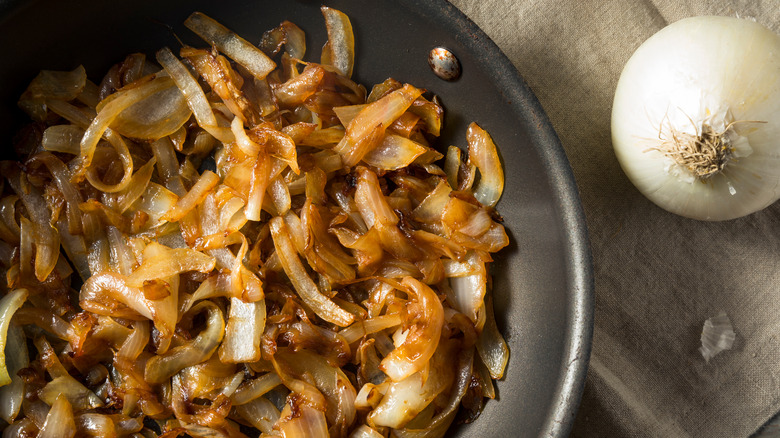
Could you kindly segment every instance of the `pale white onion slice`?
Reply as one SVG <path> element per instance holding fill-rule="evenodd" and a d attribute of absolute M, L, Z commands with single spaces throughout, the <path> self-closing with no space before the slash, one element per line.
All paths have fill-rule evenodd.
<path fill-rule="evenodd" d="M 322 355 L 313 353 L 311 350 L 303 349 L 295 352 L 288 349 L 279 349 L 274 357 L 277 362 L 276 369 L 283 369 L 288 375 L 298 379 L 308 379 L 325 398 L 327 405 L 325 413 L 332 430 L 348 430 L 355 418 L 356 412 L 354 405 L 356 394 L 355 388 L 341 368 L 334 366 Z"/>
<path fill-rule="evenodd" d="M 85 131 L 77 125 L 55 125 L 48 128 L 44 131 L 41 143 L 43 148 L 48 151 L 66 153 L 74 155 L 78 155 L 80 151 L 80 143 Z"/>
<path fill-rule="evenodd" d="M 244 67 L 258 79 L 263 79 L 276 67 L 275 63 L 258 48 L 213 19 L 202 13 L 194 12 L 184 22 L 185 26 L 194 32 L 210 44 L 214 45 L 220 51 Z"/>
<path fill-rule="evenodd" d="M 283 384 L 277 373 L 269 372 L 259 377 L 245 382 L 231 395 L 231 399 L 234 406 L 238 406 L 252 402 L 252 401 L 261 397 L 276 387 Z"/>
<path fill-rule="evenodd" d="M 461 402 L 472 381 L 472 374 L 474 358 L 473 350 L 467 350 L 458 358 L 456 366 L 457 372 L 457 377 L 445 406 L 442 409 L 437 415 L 433 417 L 427 425 L 415 429 L 411 428 L 396 429 L 393 434 L 399 438 L 439 438 L 444 437 L 449 427 L 454 420 Z"/>
<path fill-rule="evenodd" d="M 358 427 L 351 433 L 350 438 L 383 438 L 384 436 L 375 429 L 372 428 L 367 425 L 363 424 Z"/>
<path fill-rule="evenodd" d="M 430 364 L 430 370 L 420 370 L 400 380 L 391 383 L 386 393 L 377 407 L 370 412 L 367 419 L 369 425 L 389 427 L 396 429 L 403 427 L 433 401 L 437 396 L 451 385 L 455 377 L 455 368 L 451 365 L 458 347 L 454 342 L 449 341 L 438 348 Z"/>
<path fill-rule="evenodd" d="M 8 372 L 5 355 L 6 349 L 6 344 L 9 327 L 13 315 L 22 305 L 25 301 L 29 292 L 25 289 L 16 289 L 3 297 L 0 301 L 0 386 L 7 385 L 13 382 Z"/>
<path fill-rule="evenodd" d="M 65 375 L 61 375 L 46 384 L 38 393 L 39 398 L 48 404 L 53 405 L 60 397 L 64 396 L 72 407 L 78 410 L 98 408 L 104 406 L 103 402 L 96 394 L 74 378 L 65 372 Z"/>
<path fill-rule="evenodd" d="M 388 170 L 396 170 L 410 165 L 419 157 L 428 151 L 429 149 L 423 145 L 407 138 L 394 134 L 390 134 L 385 136 L 381 143 L 377 147 L 366 154 L 362 159 L 368 164 L 379 169 Z"/>
<path fill-rule="evenodd" d="M 301 404 L 296 410 L 297 416 L 288 415 L 283 417 L 277 424 L 283 437 L 288 438 L 327 438 L 330 436 L 325 415 L 322 411 L 316 409 L 305 404 Z"/>
<path fill-rule="evenodd" d="M 115 93 L 106 101 L 101 103 L 100 110 L 87 129 L 81 142 L 80 152 L 75 166 L 74 179 L 78 182 L 82 177 L 91 163 L 97 144 L 111 124 L 121 112 L 133 105 L 164 89 L 170 87 L 171 79 L 167 77 L 159 77 L 140 86 Z"/>
<path fill-rule="evenodd" d="M 190 117 L 192 113 L 183 94 L 175 85 L 171 84 L 169 88 L 164 89 L 132 105 L 120 113 L 110 125 L 112 129 L 127 137 L 149 140 L 156 140 L 176 132 Z"/>
<path fill-rule="evenodd" d="M 218 352 L 220 360 L 224 363 L 249 363 L 259 361 L 262 355 L 261 346 L 261 340 L 265 326 L 266 314 L 266 306 L 264 300 L 248 303 L 244 302 L 241 298 L 232 297 L 228 313 L 228 319 L 224 338 Z"/>
<path fill-rule="evenodd" d="M 352 26 L 348 16 L 342 12 L 338 10 L 324 6 L 322 6 L 321 11 L 324 17 L 328 36 L 328 40 L 322 52 L 322 64 L 331 65 L 342 75 L 346 77 L 351 77 L 354 66 L 355 44 Z"/>
<path fill-rule="evenodd" d="M 178 196 L 169 190 L 162 186 L 151 181 L 142 195 L 135 202 L 137 210 L 146 213 L 149 217 L 149 223 L 150 227 L 154 227 L 158 225 L 162 222 L 162 217 L 170 211 L 179 200 Z"/>
<path fill-rule="evenodd" d="M 276 408 L 272 402 L 265 398 L 260 397 L 249 402 L 235 407 L 237 413 L 243 418 L 265 434 L 272 434 L 274 425 L 279 421 L 281 415 L 280 411 Z"/>
<path fill-rule="evenodd" d="M 470 123 L 467 134 L 469 159 L 479 170 L 480 174 L 480 179 L 474 191 L 475 198 L 480 201 L 483 205 L 491 207 L 495 206 L 501 196 L 504 186 L 504 176 L 503 169 L 498 154 L 497 148 L 489 134 L 475 123 Z"/>
<path fill-rule="evenodd" d="M 358 209 L 365 223 L 369 228 L 379 224 L 389 226 L 393 226 L 399 222 L 398 217 L 388 203 L 380 187 L 377 174 L 365 167 L 361 167 L 358 172 L 359 173 L 355 197 L 355 201 Z"/>
<path fill-rule="evenodd" d="M 190 73 L 186 66 L 173 54 L 169 48 L 165 47 L 157 52 L 156 59 L 175 82 L 187 100 L 188 105 L 200 126 L 219 140 L 223 142 L 228 143 L 234 140 L 232 133 L 227 129 L 219 126 L 216 118 L 209 102 L 197 81 Z"/>
<path fill-rule="evenodd" d="M 487 271 L 484 263 L 476 251 L 468 252 L 464 262 L 449 262 L 445 264 L 445 269 L 449 278 L 449 282 L 452 294 L 447 294 L 452 306 L 465 315 L 476 325 L 478 330 L 482 330 L 482 325 L 479 316 L 479 310 L 483 303 L 484 298 L 487 291 Z"/>
<path fill-rule="evenodd" d="M 29 366 L 29 356 L 24 335 L 21 328 L 15 325 L 10 325 L 8 329 L 3 350 L 6 369 L 11 379 L 11 383 L 0 387 L 0 417 L 8 423 L 12 423 L 20 411 L 24 397 L 25 384 L 21 377 L 17 374 L 18 371 Z"/>

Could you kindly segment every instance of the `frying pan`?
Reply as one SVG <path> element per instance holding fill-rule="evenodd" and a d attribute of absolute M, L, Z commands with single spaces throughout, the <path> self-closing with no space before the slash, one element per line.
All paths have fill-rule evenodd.
<path fill-rule="evenodd" d="M 538 101 L 508 59 L 478 27 L 445 0 L 374 0 L 333 0 L 325 3 L 350 15 L 356 38 L 355 80 L 368 86 L 390 77 L 427 89 L 441 98 L 446 112 L 441 144 L 465 146 L 466 125 L 474 120 L 491 134 L 499 148 L 506 175 L 505 192 L 498 206 L 512 243 L 496 255 L 492 266 L 494 301 L 498 325 L 505 336 L 512 354 L 504 379 L 497 383 L 498 399 L 488 402 L 480 417 L 471 424 L 453 425 L 450 435 L 456 437 L 568 436 L 581 395 L 589 357 L 592 334 L 593 296 L 592 268 L 585 222 L 572 172 L 558 139 Z M 192 11 L 199 10 L 215 18 L 250 41 L 258 42 L 262 33 L 288 18 L 306 31 L 308 59 L 316 60 L 327 35 L 318 2 L 306 0 L 253 1 L 143 0 L 120 2 L 97 0 L 0 0 L 0 85 L 0 133 L 4 146 L 2 158 L 12 158 L 10 138 L 25 118 L 14 103 L 40 69 L 70 70 L 82 63 L 93 80 L 100 80 L 109 67 L 131 52 L 143 52 L 151 57 L 160 46 L 179 47 L 175 36 L 193 44 L 204 45 L 181 24 Z M 447 47 L 460 61 L 463 73 L 458 80 L 447 82 L 436 77 L 427 66 L 427 53 L 436 46 Z"/>

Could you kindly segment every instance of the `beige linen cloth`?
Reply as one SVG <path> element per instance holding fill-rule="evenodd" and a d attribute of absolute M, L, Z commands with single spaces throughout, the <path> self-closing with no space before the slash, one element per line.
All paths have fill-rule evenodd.
<path fill-rule="evenodd" d="M 583 398 L 571 435 L 575 437 L 749 437 L 780 409 L 780 202 L 743 219 L 714 223 L 696 221 L 669 214 L 644 198 L 624 176 L 611 148 L 610 117 L 615 86 L 625 62 L 643 41 L 667 24 L 692 15 L 724 15 L 751 18 L 780 33 L 780 0 L 452 0 L 453 4 L 478 24 L 507 54 L 541 102 L 561 140 L 571 164 L 583 202 L 591 240 L 595 274 L 595 324 L 592 355 Z M 726 311 L 738 336 L 732 350 L 726 351 L 706 363 L 698 350 L 704 320 Z"/>

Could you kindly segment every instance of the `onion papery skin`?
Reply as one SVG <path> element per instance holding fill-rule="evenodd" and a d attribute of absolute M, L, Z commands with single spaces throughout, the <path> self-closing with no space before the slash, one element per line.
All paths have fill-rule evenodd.
<path fill-rule="evenodd" d="M 755 22 L 732 17 L 703 16 L 683 19 L 665 27 L 642 44 L 628 61 L 617 84 L 612 112 L 612 143 L 621 167 L 639 191 L 657 205 L 673 213 L 695 219 L 712 221 L 734 219 L 761 210 L 780 198 L 780 36 Z M 716 132 L 729 126 L 731 156 L 721 171 L 701 179 L 656 149 L 675 132 L 695 135 L 701 132 L 702 124 L 710 124 Z"/>

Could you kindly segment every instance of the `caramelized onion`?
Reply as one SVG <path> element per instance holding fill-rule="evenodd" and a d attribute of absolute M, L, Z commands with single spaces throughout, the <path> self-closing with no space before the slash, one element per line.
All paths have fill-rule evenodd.
<path fill-rule="evenodd" d="M 366 154 L 378 146 L 382 140 L 386 129 L 399 117 L 403 114 L 410 105 L 422 94 L 422 90 L 416 88 L 406 83 L 403 87 L 368 105 L 346 126 L 346 133 L 344 137 L 335 148 L 342 156 L 345 165 L 349 167 L 356 165 Z"/>
<path fill-rule="evenodd" d="M 436 96 L 390 77 L 368 90 L 350 78 L 355 68 L 355 36 L 349 17 L 336 9 L 321 7 L 327 38 L 319 62 L 305 61 L 306 37 L 302 29 L 287 21 L 264 33 L 258 47 L 203 13 L 193 12 L 184 25 L 206 41 L 199 47 L 163 48 L 155 53 L 162 70 L 140 53 L 130 54 L 92 83 L 82 66 L 70 72 L 42 71 L 19 99 L 19 105 L 33 120 L 17 150 L 24 160 L 0 162 L 5 183 L 0 190 L 0 253 L 8 291 L 0 296 L 0 396 L 0 417 L 9 424 L 3 436 L 153 436 L 149 426 L 155 422 L 163 436 L 243 437 L 245 433 L 292 437 L 442 437 L 462 406 L 473 419 L 483 399 L 497 396 L 492 380 L 504 377 L 509 351 L 493 317 L 489 271 L 492 254 L 510 244 L 496 207 L 505 183 L 497 147 L 486 132 L 473 123 L 467 133 L 467 151 L 451 145 L 445 152 L 435 141 L 444 126 L 443 108 Z"/>
<path fill-rule="evenodd" d="M 185 367 L 197 364 L 209 358 L 216 350 L 224 335 L 225 326 L 222 313 L 216 305 L 209 301 L 203 301 L 189 311 L 195 313 L 204 310 L 208 313 L 205 329 L 194 339 L 186 344 L 174 348 L 163 355 L 153 356 L 146 364 L 144 378 L 151 383 L 159 383 L 177 373 Z"/>
<path fill-rule="evenodd" d="M 411 277 L 407 277 L 402 280 L 401 284 L 414 299 L 407 306 L 408 318 L 404 325 L 404 340 L 382 360 L 380 367 L 393 381 L 398 382 L 419 371 L 424 367 L 437 348 L 443 322 L 443 307 L 438 297 L 430 287 Z"/>
<path fill-rule="evenodd" d="M 110 101 L 104 102 L 102 107 L 82 138 L 80 152 L 74 176 L 74 180 L 78 182 L 90 165 L 98 142 L 112 123 L 122 111 L 170 86 L 171 82 L 170 78 L 164 77 L 159 77 L 141 86 L 119 92 L 111 97 Z"/>
<path fill-rule="evenodd" d="M 282 218 L 277 216 L 269 222 L 276 252 L 289 278 L 302 300 L 311 307 L 314 312 L 327 321 L 342 326 L 347 326 L 354 320 L 354 316 L 338 306 L 326 296 L 321 293 L 316 285 L 309 276 L 297 255 L 289 236 L 289 231 Z"/>
<path fill-rule="evenodd" d="M 65 395 L 61 394 L 56 399 L 52 405 L 42 429 L 37 436 L 43 438 L 70 438 L 75 436 L 76 430 L 75 421 L 73 415 L 73 410 Z"/>

